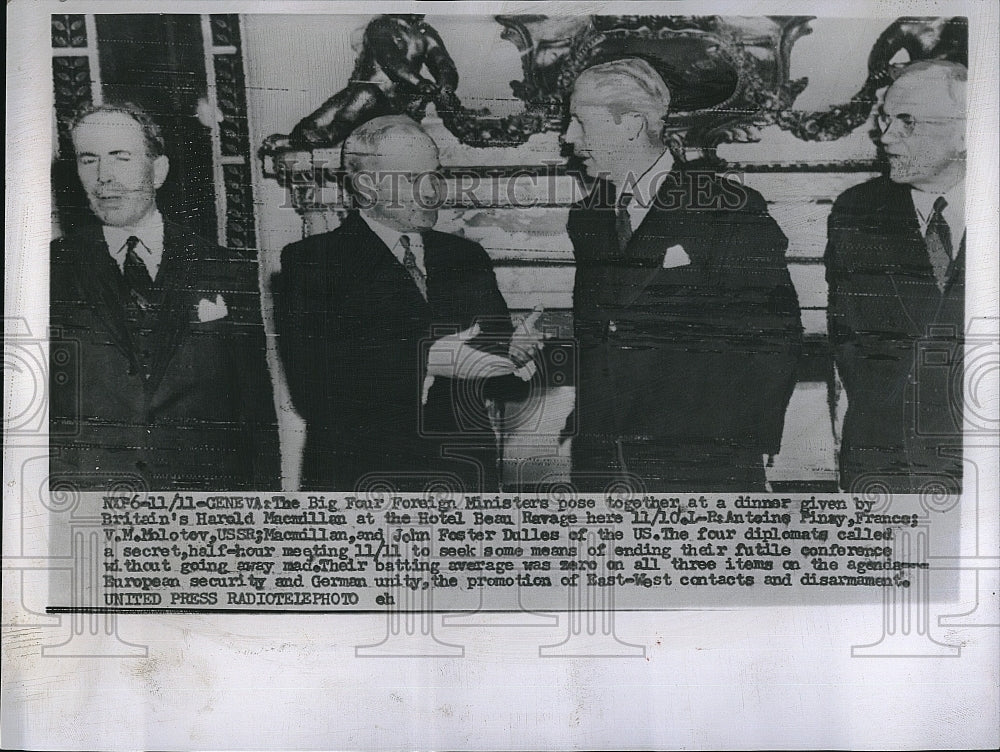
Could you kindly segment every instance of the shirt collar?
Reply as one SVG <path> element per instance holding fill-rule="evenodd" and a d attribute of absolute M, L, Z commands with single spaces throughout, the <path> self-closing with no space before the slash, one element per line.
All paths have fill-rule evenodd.
<path fill-rule="evenodd" d="M 117 226 L 103 225 L 103 232 L 110 254 L 121 268 L 126 254 L 125 244 L 130 236 L 137 236 L 142 243 L 137 248 L 148 268 L 152 263 L 151 275 L 155 277 L 155 272 L 161 263 L 164 246 L 164 224 L 162 216 L 158 210 L 154 209 L 133 226 Z"/>
<path fill-rule="evenodd" d="M 401 236 L 406 235 L 410 238 L 410 247 L 414 254 L 418 267 L 425 272 L 423 242 L 421 234 L 415 231 L 403 232 L 389 226 L 375 219 L 370 215 L 362 211 L 360 215 L 368 226 L 391 251 L 398 261 L 402 264 L 405 251 L 399 241 Z"/>
<path fill-rule="evenodd" d="M 914 188 L 910 191 L 922 232 L 926 232 L 927 227 L 933 213 L 933 206 L 938 197 L 943 196 L 947 203 L 943 215 L 951 230 L 953 242 L 956 248 L 965 230 L 965 204 L 964 181 L 961 181 L 944 193 L 937 193 L 924 191 Z"/>
<path fill-rule="evenodd" d="M 633 198 L 629 208 L 647 208 L 652 204 L 661 185 L 673 168 L 674 159 L 669 149 L 665 149 L 658 159 L 641 175 L 634 181 L 626 181 L 625 185 L 617 189 L 622 193 L 631 193 Z"/>

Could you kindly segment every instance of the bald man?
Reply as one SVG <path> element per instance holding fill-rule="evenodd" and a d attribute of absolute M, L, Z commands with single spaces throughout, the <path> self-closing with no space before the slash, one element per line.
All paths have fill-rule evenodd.
<path fill-rule="evenodd" d="M 878 117 L 881 147 L 887 166 L 887 174 L 847 190 L 837 199 L 829 219 L 826 261 L 829 287 L 828 330 L 848 400 L 840 453 L 840 480 L 843 490 L 857 492 L 874 489 L 905 493 L 959 491 L 962 475 L 961 409 L 963 384 L 965 229 L 964 215 L 966 68 L 956 62 L 928 61 L 908 65 L 886 92 Z"/>
<path fill-rule="evenodd" d="M 438 148 L 411 118 L 385 115 L 359 126 L 343 144 L 343 164 L 356 207 L 337 229 L 285 247 L 276 298 L 279 344 L 294 406 L 308 424 L 302 473 L 303 488 L 351 491 L 374 487 L 419 490 L 435 485 L 468 492 L 496 491 L 496 452 L 484 403 L 495 377 L 512 376 L 517 368 L 507 356 L 513 325 L 486 252 L 477 243 L 433 230 L 440 206 Z"/>

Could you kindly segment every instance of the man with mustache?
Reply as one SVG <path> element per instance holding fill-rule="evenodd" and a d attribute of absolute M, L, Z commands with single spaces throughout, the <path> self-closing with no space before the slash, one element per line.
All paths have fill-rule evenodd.
<path fill-rule="evenodd" d="M 53 360 L 50 403 L 51 487 L 90 490 L 182 490 L 275 489 L 278 485 L 279 453 L 271 382 L 266 363 L 256 264 L 216 246 L 162 217 L 155 197 L 168 175 L 169 163 L 160 129 L 147 113 L 132 104 L 89 106 L 70 124 L 77 172 L 95 221 L 52 243 L 50 294 Z"/>
<path fill-rule="evenodd" d="M 766 482 L 764 456 L 778 454 L 801 338 L 798 301 L 785 262 L 786 239 L 758 193 L 735 181 L 681 165 L 666 147 L 661 134 L 672 96 L 666 84 L 648 61 L 626 58 L 587 68 L 575 81 L 570 102 L 570 124 L 563 138 L 585 162 L 586 171 L 597 180 L 593 193 L 570 210 L 567 228 L 575 253 L 574 324 L 579 346 L 576 415 L 578 430 L 572 445 L 572 480 L 579 491 L 599 492 L 622 480 L 638 491 L 720 491 L 763 490 Z"/>
<path fill-rule="evenodd" d="M 828 329 L 848 401 L 840 450 L 840 484 L 845 491 L 859 492 L 870 489 L 903 493 L 960 491 L 962 476 L 962 409 L 964 322 L 965 219 L 964 214 L 966 67 L 950 61 L 923 61 L 907 66 L 887 90 L 878 116 L 879 139 L 888 167 L 886 174 L 845 191 L 836 201 L 829 218 L 826 262 L 829 287 Z"/>

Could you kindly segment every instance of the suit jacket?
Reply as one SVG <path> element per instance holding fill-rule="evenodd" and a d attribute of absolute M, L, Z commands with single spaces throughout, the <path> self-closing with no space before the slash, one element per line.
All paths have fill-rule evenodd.
<path fill-rule="evenodd" d="M 354 490 L 384 481 L 397 488 L 423 488 L 435 479 L 468 490 L 478 489 L 495 471 L 495 442 L 483 404 L 482 382 L 436 378 L 424 406 L 421 400 L 426 350 L 437 337 L 466 329 L 479 320 L 483 332 L 472 346 L 505 354 L 513 327 L 506 304 L 498 289 L 491 263 L 481 245 L 434 230 L 423 234 L 428 300 L 424 300 L 405 268 L 359 215 L 351 212 L 338 229 L 287 246 L 283 251 L 281 276 L 275 285 L 279 346 L 294 407 L 308 423 L 302 473 L 304 488 Z M 463 445 L 462 457 L 453 457 L 456 445 Z M 474 445 L 483 451 L 466 451 Z"/>
<path fill-rule="evenodd" d="M 939 483 L 949 490 L 961 489 L 961 423 L 964 322 L 964 243 L 957 240 L 944 291 L 938 289 L 908 186 L 880 177 L 845 191 L 835 203 L 829 219 L 826 263 L 829 288 L 828 331 L 848 400 L 840 453 L 841 486 L 856 492 L 869 485 L 899 492 L 916 492 Z"/>
<path fill-rule="evenodd" d="M 575 329 L 581 350 L 576 414 L 579 432 L 573 443 L 573 473 L 578 487 L 599 491 L 613 477 L 630 476 L 649 490 L 738 490 L 764 487 L 763 455 L 779 452 L 785 411 L 795 382 L 795 367 L 801 344 L 799 307 L 784 257 L 787 241 L 757 192 L 709 173 L 675 171 L 663 182 L 654 204 L 622 252 L 615 233 L 613 185 L 600 182 L 591 197 L 571 209 L 567 224 L 577 264 L 574 292 Z M 691 263 L 663 269 L 665 254 L 676 245 L 683 248 Z"/>
<path fill-rule="evenodd" d="M 280 462 L 271 380 L 267 369 L 256 264 L 210 244 L 169 221 L 164 226 L 164 252 L 151 304 L 144 308 L 133 299 L 97 225 L 51 243 L 52 394 L 50 416 L 52 482 L 88 489 L 210 490 L 278 488 Z M 199 317 L 199 304 L 203 299 L 215 304 L 219 294 L 225 307 Z"/>

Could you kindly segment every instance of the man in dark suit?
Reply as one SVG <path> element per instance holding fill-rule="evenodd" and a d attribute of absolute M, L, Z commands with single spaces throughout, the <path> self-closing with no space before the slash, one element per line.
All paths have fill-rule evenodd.
<path fill-rule="evenodd" d="M 840 480 L 844 490 L 859 492 L 867 488 L 901 492 L 957 492 L 961 487 L 965 234 L 964 208 L 966 68 L 958 63 L 927 61 L 909 65 L 887 90 L 879 113 L 880 141 L 888 167 L 887 174 L 847 190 L 836 201 L 829 219 L 826 261 L 829 290 L 828 329 L 848 401 L 840 451 Z"/>
<path fill-rule="evenodd" d="M 89 107 L 72 123 L 72 135 L 78 174 L 96 221 L 51 244 L 52 373 L 50 414 L 52 486 L 95 490 L 182 490 L 277 489 L 279 456 L 272 388 L 267 368 L 256 271 L 257 265 L 207 242 L 160 216 L 155 192 L 166 180 L 169 166 L 160 129 L 146 113 L 131 104 Z"/>
<path fill-rule="evenodd" d="M 383 116 L 359 126 L 343 144 L 343 165 L 357 206 L 336 230 L 291 244 L 283 250 L 280 280 L 276 284 L 276 314 L 280 348 L 293 404 L 308 425 L 302 472 L 304 489 L 350 490 L 377 487 L 417 490 L 435 485 L 469 492 L 496 491 L 496 451 L 485 404 L 493 377 L 512 376 L 517 368 L 507 356 L 513 328 L 507 306 L 497 286 L 490 259 L 479 244 L 433 230 L 441 197 L 436 182 L 440 169 L 437 147 L 415 122 L 404 116 Z"/>
<path fill-rule="evenodd" d="M 568 230 L 575 251 L 574 319 L 580 350 L 576 416 L 578 432 L 572 443 L 572 477 L 578 490 L 599 491 L 624 478 L 639 491 L 717 491 L 762 490 L 765 486 L 764 456 L 779 452 L 785 410 L 792 391 L 801 332 L 798 304 L 783 255 L 788 241 L 769 214 L 762 196 L 738 183 L 676 164 L 660 137 L 671 94 L 660 75 L 644 60 L 627 58 L 591 67 L 578 76 L 570 99 L 570 125 L 564 137 L 597 181 L 595 191 L 569 211 Z"/>

